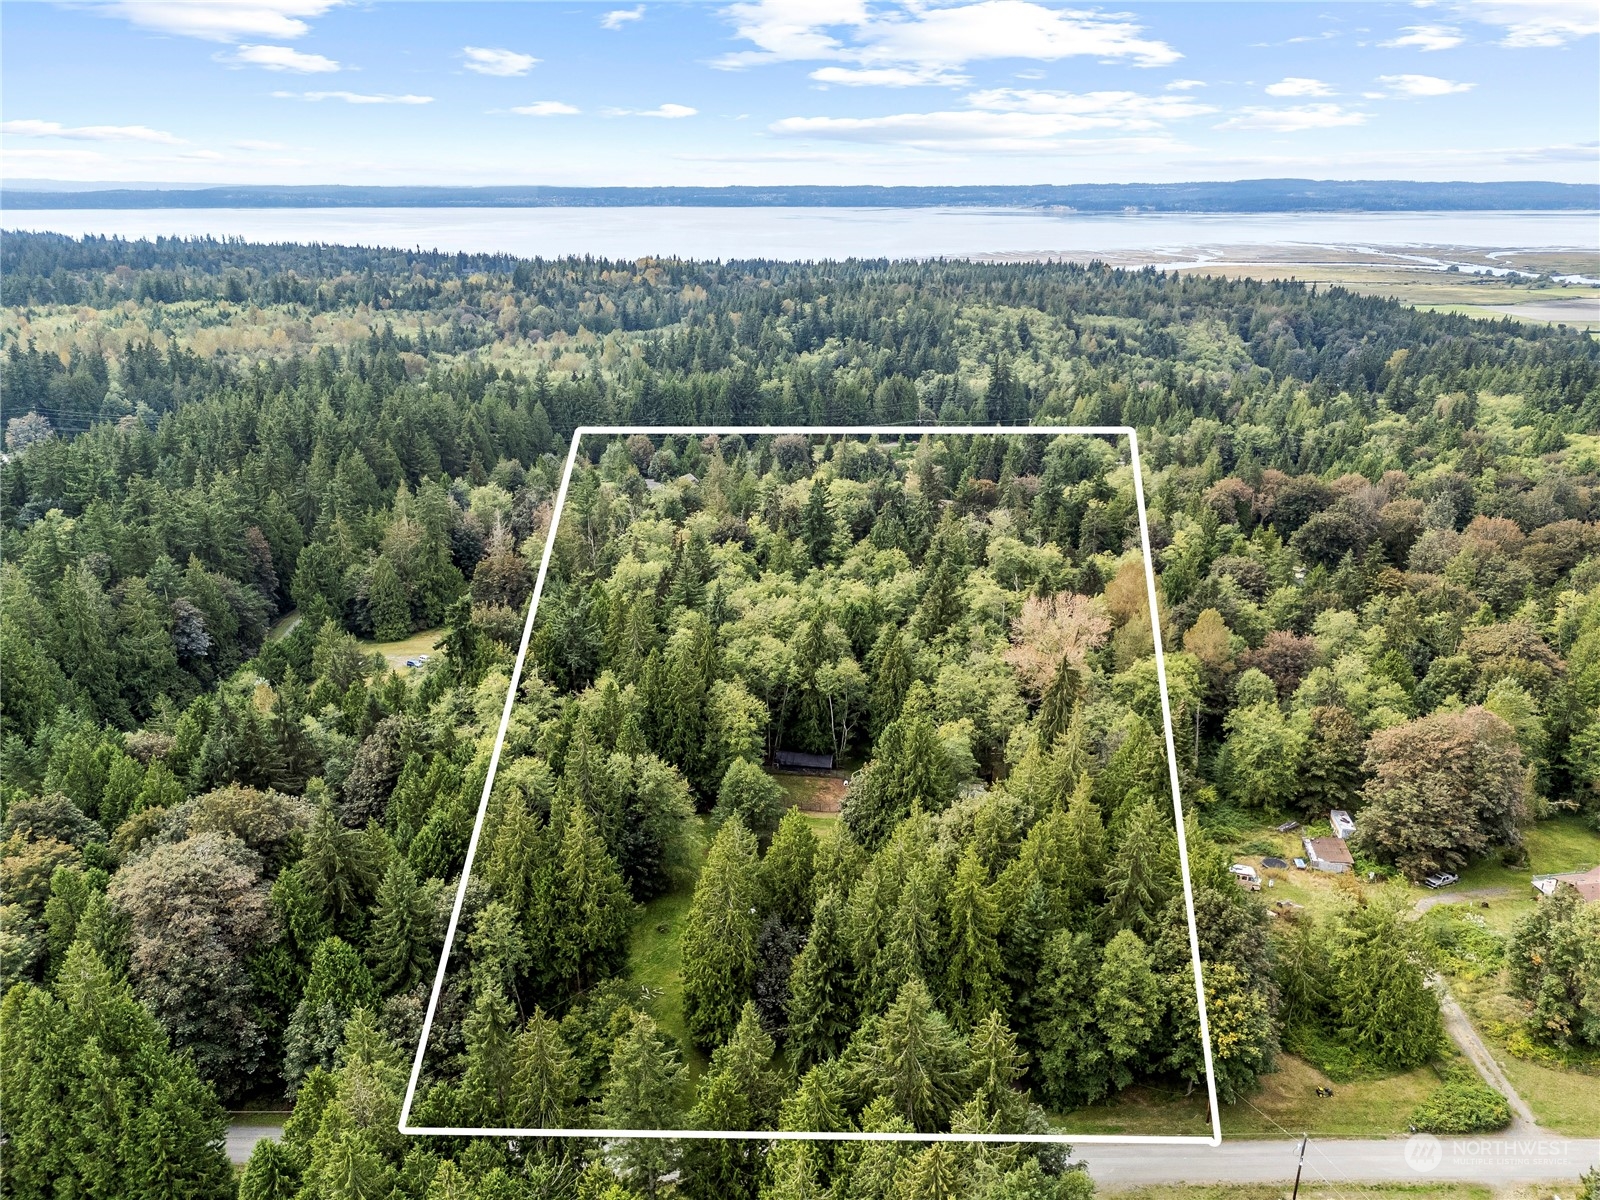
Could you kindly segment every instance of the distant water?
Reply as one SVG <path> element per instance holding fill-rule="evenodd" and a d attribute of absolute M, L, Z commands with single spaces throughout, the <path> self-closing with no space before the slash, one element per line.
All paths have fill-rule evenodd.
<path fill-rule="evenodd" d="M 1600 216 L 1593 212 L 1502 212 L 1278 214 L 1081 214 L 1045 210 L 984 208 L 430 208 L 15 210 L 0 218 L 4 228 L 138 237 L 207 235 L 265 242 L 321 242 L 553 257 L 584 254 L 624 260 L 642 257 L 815 259 L 855 257 L 924 258 L 987 255 L 1104 255 L 1123 261 L 1140 258 L 1208 260 L 1207 248 L 1249 246 L 1314 249 L 1466 247 L 1503 250 L 1541 248 L 1600 249 Z"/>

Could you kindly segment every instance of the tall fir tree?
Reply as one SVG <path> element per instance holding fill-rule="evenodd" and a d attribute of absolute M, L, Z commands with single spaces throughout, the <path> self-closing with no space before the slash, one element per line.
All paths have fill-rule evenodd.
<path fill-rule="evenodd" d="M 431 941 L 434 922 L 434 908 L 426 892 L 419 886 L 413 870 L 404 859 L 396 857 L 389 867 L 377 892 L 372 924 L 366 952 L 375 983 L 386 994 L 406 990 L 424 975 L 433 960 Z"/>
<path fill-rule="evenodd" d="M 686 1071 L 676 1051 L 667 1046 L 651 1017 L 637 1012 L 617 1039 L 609 1060 L 600 1107 L 607 1129 L 669 1130 L 681 1119 L 678 1115 L 679 1094 L 685 1083 Z M 629 1182 L 652 1200 L 657 1196 L 661 1178 L 674 1167 L 679 1148 L 669 1139 L 626 1139 L 617 1146 L 617 1154 Z"/>
<path fill-rule="evenodd" d="M 707 1049 L 717 1046 L 731 1034 L 750 995 L 757 962 L 756 949 L 760 926 L 756 839 L 736 816 L 728 819 L 718 832 L 698 880 L 682 937 L 685 1021 L 694 1043 Z"/>
<path fill-rule="evenodd" d="M 968 1032 L 1005 1001 L 1001 982 L 1002 966 L 997 938 L 999 923 L 998 909 L 986 883 L 986 873 L 974 846 L 969 845 L 958 866 L 946 909 L 944 969 L 944 1003 L 956 1027 Z"/>
<path fill-rule="evenodd" d="M 854 991 L 855 975 L 845 934 L 845 903 L 837 889 L 828 889 L 818 901 L 806 945 L 796 960 L 791 977 L 787 1053 L 799 1070 L 833 1058 L 843 1050 L 855 1025 L 856 1009 Z"/>

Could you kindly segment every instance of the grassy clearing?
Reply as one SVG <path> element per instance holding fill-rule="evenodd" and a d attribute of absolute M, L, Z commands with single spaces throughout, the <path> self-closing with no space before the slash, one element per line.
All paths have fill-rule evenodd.
<path fill-rule="evenodd" d="M 628 980 L 645 998 L 641 1004 L 662 1029 L 677 1039 L 692 1077 L 697 1079 L 706 1067 L 708 1059 L 691 1045 L 683 1013 L 682 962 L 680 940 L 692 900 L 693 884 L 687 884 L 642 906 L 632 931 L 629 954 Z"/>
<path fill-rule="evenodd" d="M 692 1079 L 698 1080 L 708 1064 L 708 1058 L 692 1046 L 687 1031 L 683 1007 L 681 938 L 692 901 L 696 878 L 680 878 L 673 890 L 639 907 L 630 937 L 627 979 L 643 998 L 642 1006 L 663 1030 L 677 1039 Z M 696 877 L 710 844 L 709 818 L 701 816 L 700 858 L 695 865 Z"/>
<path fill-rule="evenodd" d="M 1413 1111 L 1440 1084 L 1438 1074 L 1429 1067 L 1354 1083 L 1335 1083 L 1303 1059 L 1280 1053 L 1275 1071 L 1262 1077 L 1262 1088 L 1242 1102 L 1222 1106 L 1222 1125 L 1225 1138 L 1280 1138 L 1308 1133 L 1317 1136 L 1378 1137 L 1404 1133 Z M 1110 1101 L 1051 1118 L 1054 1124 L 1072 1134 L 1208 1134 L 1210 1130 L 1204 1091 L 1141 1085 L 1129 1088 Z M 1318 1086 L 1333 1089 L 1332 1097 L 1317 1097 Z"/>
<path fill-rule="evenodd" d="M 265 1110 L 246 1108 L 228 1110 L 230 1123 L 259 1126 L 283 1127 L 291 1113 L 287 1110 Z"/>
<path fill-rule="evenodd" d="M 1549 1130 L 1577 1137 L 1593 1137 L 1600 1128 L 1600 1064 L 1591 1073 L 1526 1061 L 1500 1052 L 1502 1046 L 1494 1039 L 1490 1039 L 1496 1056 L 1512 1085 L 1528 1103 L 1540 1125 Z"/>
<path fill-rule="evenodd" d="M 1335 1083 L 1304 1060 L 1281 1053 L 1274 1072 L 1263 1077 L 1260 1091 L 1223 1111 L 1223 1130 L 1226 1137 L 1270 1137 L 1306 1133 L 1322 1136 L 1382 1136 L 1404 1132 L 1415 1108 L 1437 1088 L 1440 1078 L 1431 1067 L 1348 1083 Z M 1332 1097 L 1317 1097 L 1318 1086 L 1332 1089 Z"/>
<path fill-rule="evenodd" d="M 808 775 L 772 772 L 771 776 L 784 789 L 789 804 L 808 814 L 837 814 L 840 810 L 845 792 L 845 777 L 833 774 L 821 775 Z"/>
<path fill-rule="evenodd" d="M 359 643 L 363 650 L 382 654 L 392 669 L 403 670 L 407 659 L 415 659 L 419 654 L 434 654 L 445 631 L 442 627 L 418 632 L 406 639 L 390 642 L 363 641 Z"/>

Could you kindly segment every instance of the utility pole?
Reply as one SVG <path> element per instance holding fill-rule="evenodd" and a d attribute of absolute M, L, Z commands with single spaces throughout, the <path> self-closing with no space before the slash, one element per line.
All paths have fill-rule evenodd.
<path fill-rule="evenodd" d="M 1297 1200 L 1306 1146 L 1308 1135 L 1303 1135 L 1299 1150 L 1299 1154 L 1293 1192 L 1291 1200 Z"/>

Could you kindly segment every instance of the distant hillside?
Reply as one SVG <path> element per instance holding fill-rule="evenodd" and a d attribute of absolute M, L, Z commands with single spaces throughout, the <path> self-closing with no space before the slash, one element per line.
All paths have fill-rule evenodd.
<path fill-rule="evenodd" d="M 56 191 L 13 186 L 0 190 L 0 208 L 20 209 L 428 207 L 574 207 L 667 206 L 768 207 L 924 207 L 933 206 L 1054 207 L 1086 212 L 1217 212 L 1583 210 L 1600 208 L 1600 186 L 1535 181 L 1494 183 L 1275 179 L 1196 183 L 930 187 L 544 187 L 229 186 L 204 188 L 182 185 L 75 190 L 63 184 Z"/>

